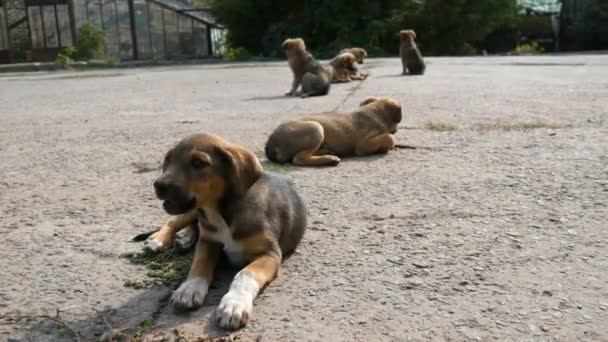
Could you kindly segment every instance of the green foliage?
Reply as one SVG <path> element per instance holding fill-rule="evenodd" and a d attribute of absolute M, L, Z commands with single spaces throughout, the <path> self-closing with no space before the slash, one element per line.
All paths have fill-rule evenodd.
<path fill-rule="evenodd" d="M 522 34 L 526 36 L 545 36 L 553 34 L 553 30 L 551 20 L 552 19 L 548 16 L 526 15 L 528 16 L 520 16 L 517 22 L 518 27 Z"/>
<path fill-rule="evenodd" d="M 102 56 L 102 50 L 104 42 L 104 33 L 87 22 L 82 25 L 78 31 L 77 35 L 76 46 L 75 44 L 76 52 L 75 57 L 79 59 L 86 60 Z"/>
<path fill-rule="evenodd" d="M 605 0 L 589 0 L 584 9 L 582 14 L 575 25 L 576 32 L 580 39 L 581 48 L 588 49 L 608 49 L 608 2 Z"/>
<path fill-rule="evenodd" d="M 73 63 L 73 60 L 77 53 L 76 48 L 72 46 L 67 46 L 57 55 L 56 59 L 56 63 L 65 66 L 70 64 Z"/>
<path fill-rule="evenodd" d="M 167 285 L 172 285 L 186 276 L 191 264 L 192 257 L 192 253 L 184 254 L 178 254 L 171 250 L 160 254 L 134 253 L 126 253 L 120 256 L 126 258 L 131 262 L 135 264 L 140 264 L 145 266 L 147 270 L 146 275 L 149 278 L 138 280 L 128 280 L 122 285 L 137 289 L 146 288 L 154 284 L 159 283 Z"/>
<path fill-rule="evenodd" d="M 503 26 L 499 27 L 486 36 L 486 37 L 481 45 L 483 49 L 490 53 L 501 53 L 513 51 L 516 48 L 521 35 L 519 28 L 516 25 L 508 24 Z"/>
<path fill-rule="evenodd" d="M 422 28 L 419 35 L 422 43 L 426 42 L 425 49 L 439 55 L 451 55 L 470 54 L 474 52 L 473 47 L 478 47 L 490 33 L 499 27 L 503 26 L 516 19 L 517 15 L 517 9 L 515 1 L 509 0 L 455 0 L 451 1 L 435 0 L 425 0 L 421 13 L 423 19 Z"/>
<path fill-rule="evenodd" d="M 270 57 L 276 58 L 280 58 L 284 56 L 284 52 L 281 46 L 282 42 L 286 39 L 292 37 L 297 37 L 301 35 L 300 31 L 297 27 L 286 22 L 279 22 L 271 24 L 269 28 L 262 38 L 262 48 L 264 54 Z"/>
<path fill-rule="evenodd" d="M 516 51 L 521 54 L 531 54 L 536 55 L 542 53 L 544 50 L 544 48 L 538 44 L 539 43 L 532 41 L 534 42 L 523 44 L 517 47 Z"/>
<path fill-rule="evenodd" d="M 131 341 L 135 342 L 136 341 L 141 341 L 141 337 L 149 330 L 154 326 L 154 322 L 151 320 L 143 320 L 136 328 L 134 335 Z"/>
<path fill-rule="evenodd" d="M 224 54 L 224 58 L 231 60 L 245 60 L 250 58 L 251 56 L 249 52 L 244 48 L 240 47 L 236 48 L 228 48 Z"/>
<path fill-rule="evenodd" d="M 311 51 L 319 58 L 331 57 L 342 48 L 353 46 L 365 47 L 370 55 L 398 54 L 399 38 L 398 33 L 401 29 L 410 28 L 416 30 L 423 54 L 471 54 L 484 47 L 486 36 L 494 32 L 497 39 L 505 39 L 513 49 L 513 30 L 517 16 L 516 0 L 390 0 L 374 1 L 352 0 L 288 0 L 279 2 L 268 0 L 211 0 L 211 6 L 218 20 L 228 28 L 228 44 L 233 47 L 241 47 L 254 54 L 276 57 L 284 56 L 279 44 L 287 37 L 302 37 Z M 509 32 L 498 30 L 502 27 L 509 28 Z"/>

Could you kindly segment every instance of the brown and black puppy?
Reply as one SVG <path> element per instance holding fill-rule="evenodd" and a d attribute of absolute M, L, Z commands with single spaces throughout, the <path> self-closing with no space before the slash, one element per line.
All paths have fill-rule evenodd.
<path fill-rule="evenodd" d="M 158 232 L 148 238 L 156 244 L 169 246 L 177 231 L 187 226 L 195 226 L 199 231 L 199 237 L 188 277 L 172 295 L 172 304 L 177 309 L 192 309 L 202 306 L 209 286 L 213 279 L 214 271 L 220 252 L 224 253 L 233 264 L 244 267 L 235 277 L 227 294 L 222 299 L 215 315 L 220 326 L 226 329 L 237 329 L 246 325 L 251 317 L 253 301 L 260 290 L 277 276 L 282 257 L 294 250 L 303 236 L 306 224 L 306 213 L 304 205 L 293 184 L 285 177 L 277 174 L 265 172 L 256 157 L 245 148 L 209 134 L 196 134 L 182 140 L 166 154 L 161 175 L 154 183 L 157 197 L 162 200 L 165 211 L 174 217 Z"/>
<path fill-rule="evenodd" d="M 265 146 L 265 153 L 269 160 L 279 163 L 291 162 L 297 165 L 312 166 L 337 165 L 340 161 L 339 157 L 356 156 L 364 156 L 379 153 L 386 153 L 395 146 L 394 134 L 402 118 L 402 112 L 400 104 L 394 99 L 389 97 L 369 97 L 361 103 L 359 108 L 349 114 L 329 113 L 298 117 L 281 124 L 271 134 Z"/>
<path fill-rule="evenodd" d="M 326 69 L 329 72 L 331 81 L 333 83 L 342 83 L 349 82 L 353 79 L 359 79 L 357 78 L 352 78 L 351 75 L 354 71 L 356 61 L 355 56 L 350 53 L 341 53 L 329 62 L 329 64 Z"/>
<path fill-rule="evenodd" d="M 402 63 L 403 70 L 402 74 L 404 75 L 408 74 L 413 75 L 423 75 L 426 67 L 422 56 L 415 42 L 416 35 L 413 30 L 402 30 L 400 33 L 401 42 L 400 45 L 400 56 Z"/>
<path fill-rule="evenodd" d="M 306 49 L 304 41 L 299 37 L 294 39 L 288 39 L 283 42 L 282 47 L 285 50 L 289 65 L 293 73 L 294 77 L 291 89 L 285 94 L 289 96 L 295 95 L 301 84 L 301 97 L 328 95 L 330 88 L 330 75 L 323 67 Z"/>

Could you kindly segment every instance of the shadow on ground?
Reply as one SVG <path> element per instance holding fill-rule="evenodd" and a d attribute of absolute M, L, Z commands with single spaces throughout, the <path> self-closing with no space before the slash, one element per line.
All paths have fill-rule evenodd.
<path fill-rule="evenodd" d="M 175 312 L 170 304 L 170 297 L 172 292 L 182 281 L 176 283 L 169 286 L 155 285 L 130 298 L 121 306 L 114 308 L 101 308 L 90 315 L 76 320 L 62 320 L 61 315 L 52 318 L 40 316 L 26 317 L 20 317 L 12 323 L 17 327 L 17 331 L 24 331 L 13 335 L 27 341 L 74 341 L 80 339 L 80 341 L 107 340 L 110 336 L 117 341 L 129 340 L 134 337 L 141 337 L 152 331 L 158 334 L 171 334 L 175 335 L 176 327 L 182 324 L 193 322 L 204 328 L 200 334 L 204 336 L 212 336 L 221 335 L 226 332 L 217 327 L 213 318 L 214 312 L 222 297 L 228 290 L 231 281 L 238 270 L 222 259 L 218 265 L 215 277 L 204 302 L 204 306 L 198 309 L 186 312 Z M 74 334 L 79 334 L 77 339 Z"/>

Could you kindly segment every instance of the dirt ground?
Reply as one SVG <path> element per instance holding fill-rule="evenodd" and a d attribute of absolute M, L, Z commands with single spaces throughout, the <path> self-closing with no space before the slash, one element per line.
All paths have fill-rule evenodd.
<path fill-rule="evenodd" d="M 113 328 L 119 341 L 133 335 L 155 339 L 197 338 L 220 335 L 210 317 L 227 287 L 231 271 L 224 270 L 202 309 L 180 316 L 165 306 L 171 286 L 158 285 L 138 290 L 124 286 L 126 280 L 145 279 L 147 269 L 118 256 L 139 250 L 142 246 L 128 241 L 133 235 L 161 226 L 167 218 L 153 192 L 152 184 L 165 151 L 180 138 L 197 131 L 213 132 L 246 146 L 263 158 L 263 146 L 269 133 L 281 121 L 298 114 L 354 109 L 367 95 L 394 95 L 403 105 L 405 118 L 397 134 L 399 143 L 410 147 L 395 150 L 385 156 L 344 160 L 337 168 L 279 168 L 296 182 L 309 208 L 309 228 L 297 252 L 283 264 L 280 276 L 254 301 L 254 317 L 249 326 L 231 336 L 234 341 L 492 341 L 608 341 L 608 56 L 579 56 L 539 57 L 431 58 L 424 77 L 401 77 L 399 59 L 371 59 L 364 67 L 371 75 L 366 81 L 332 86 L 329 96 L 304 99 L 284 97 L 292 78 L 285 62 L 98 71 L 0 75 L 0 341 L 74 340 L 76 332 L 82 341 L 97 340 Z"/>

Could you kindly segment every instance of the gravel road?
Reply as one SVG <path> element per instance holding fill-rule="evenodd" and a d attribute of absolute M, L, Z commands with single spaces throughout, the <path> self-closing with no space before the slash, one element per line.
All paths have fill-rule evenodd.
<path fill-rule="evenodd" d="M 111 327 L 121 336 L 138 333 L 151 339 L 219 335 L 210 318 L 227 286 L 231 270 L 224 269 L 204 308 L 187 315 L 177 315 L 165 307 L 171 285 L 136 289 L 123 286 L 126 280 L 146 278 L 146 269 L 118 256 L 142 247 L 127 240 L 137 233 L 158 227 L 167 219 L 151 187 L 164 153 L 177 140 L 192 132 L 208 131 L 245 145 L 261 157 L 266 137 L 279 122 L 299 114 L 353 109 L 368 95 L 394 95 L 403 105 L 405 119 L 396 135 L 402 147 L 385 156 L 348 159 L 335 168 L 289 168 L 282 170 L 295 181 L 308 205 L 310 225 L 297 252 L 283 264 L 280 276 L 255 301 L 253 322 L 231 339 L 245 341 L 490 341 L 608 341 L 608 105 L 608 56 L 569 56 L 452 58 L 429 58 L 426 76 L 402 78 L 399 59 L 370 59 L 363 67 L 372 75 L 363 82 L 333 85 L 329 96 L 304 99 L 284 97 L 292 78 L 285 62 L 228 64 L 79 72 L 0 74 L 0 256 L 0 340 L 72 340 L 75 332 L 85 341 L 98 338 Z"/>

